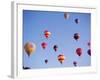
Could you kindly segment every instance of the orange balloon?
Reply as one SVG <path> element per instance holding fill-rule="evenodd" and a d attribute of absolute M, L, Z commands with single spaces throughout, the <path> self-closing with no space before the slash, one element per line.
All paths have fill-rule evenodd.
<path fill-rule="evenodd" d="M 63 54 L 59 54 L 61 55 L 58 55 L 58 61 L 62 64 L 65 60 L 65 56 Z"/>
<path fill-rule="evenodd" d="M 44 31 L 44 36 L 47 38 L 49 38 L 51 34 L 52 33 L 47 30 Z"/>
<path fill-rule="evenodd" d="M 24 45 L 24 48 L 28 56 L 30 56 L 34 51 L 35 53 L 36 47 L 36 45 L 34 43 L 28 42 Z"/>

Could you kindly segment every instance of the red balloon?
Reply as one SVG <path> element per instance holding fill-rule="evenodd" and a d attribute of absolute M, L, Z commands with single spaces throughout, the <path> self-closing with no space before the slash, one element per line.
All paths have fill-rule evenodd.
<path fill-rule="evenodd" d="M 44 31 L 44 36 L 47 38 L 49 38 L 51 34 L 52 33 L 47 30 Z"/>
<path fill-rule="evenodd" d="M 83 55 L 82 54 L 82 49 L 81 48 L 77 48 L 76 50 L 76 54 L 79 56 Z"/>
<path fill-rule="evenodd" d="M 43 42 L 41 45 L 44 50 L 47 46 L 47 43 Z"/>

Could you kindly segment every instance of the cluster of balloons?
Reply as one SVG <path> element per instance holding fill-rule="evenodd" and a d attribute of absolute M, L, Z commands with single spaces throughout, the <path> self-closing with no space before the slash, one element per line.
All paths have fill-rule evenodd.
<path fill-rule="evenodd" d="M 64 17 L 65 19 L 69 19 L 70 15 L 68 14 L 70 13 L 64 12 Z M 73 21 L 77 24 L 79 24 L 80 20 L 77 18 Z"/>
<path fill-rule="evenodd" d="M 29 57 L 32 53 L 34 53 L 36 49 L 36 47 L 35 43 L 31 42 L 27 42 L 24 46 L 25 51 Z M 64 63 L 64 62 L 66 58 L 64 54 L 62 53 L 63 54 L 59 54 L 57 57 L 58 60 L 61 64 Z M 51 32 L 47 30 L 45 30 L 44 33 L 44 37 L 47 39 L 49 39 L 51 35 Z M 77 56 L 78 54 L 79 58 L 82 54 L 82 48 L 77 48 L 75 53 L 76 53 Z M 77 42 L 80 38 L 80 34 L 78 33 L 74 33 L 73 37 Z M 41 45 L 41 47 L 45 50 L 48 46 L 49 45 L 45 42 L 42 42 Z M 91 56 L 90 42 L 89 42 L 86 44 L 90 47 L 89 48 L 87 51 L 88 55 Z M 70 15 L 66 12 L 64 14 L 64 19 L 69 19 Z M 58 45 L 54 44 L 56 45 L 53 45 L 53 49 L 56 53 L 58 49 Z M 77 17 L 74 21 L 77 25 L 80 21 Z M 73 64 L 76 68 L 77 64 L 77 61 L 73 61 Z M 43 61 L 47 64 L 48 63 L 48 59 L 46 59 Z M 29 69 L 29 67 L 23 67 L 23 69 Z"/>
<path fill-rule="evenodd" d="M 60 56 L 59 54 L 57 58 L 58 60 L 61 64 L 64 62 L 65 58 L 64 54 L 60 54 Z M 46 39 L 50 38 L 51 34 L 51 32 L 47 30 L 44 31 L 44 36 Z M 47 48 L 48 44 L 46 42 L 42 42 L 41 45 L 42 48 L 45 49 Z M 54 45 L 53 48 L 53 49 L 56 53 L 58 49 L 58 45 Z M 46 59 L 43 61 L 47 64 L 48 63 L 48 59 Z"/>

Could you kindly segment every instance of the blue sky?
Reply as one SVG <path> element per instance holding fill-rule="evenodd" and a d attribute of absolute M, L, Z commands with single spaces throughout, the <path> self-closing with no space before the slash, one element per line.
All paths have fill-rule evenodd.
<path fill-rule="evenodd" d="M 77 61 L 77 65 L 81 67 L 82 66 L 90 66 L 91 64 L 91 58 L 87 53 L 87 51 L 89 48 L 87 44 L 90 40 L 91 36 L 91 21 L 90 23 L 91 18 L 91 14 L 89 13 L 79 13 L 71 12 L 67 13 L 71 16 L 69 16 L 69 19 L 65 19 L 64 16 L 64 12 L 54 12 L 48 11 L 50 12 L 44 11 L 37 11 L 27 10 L 23 10 L 23 48 L 26 42 L 32 42 L 36 44 L 36 50 L 29 58 L 25 51 L 24 49 L 23 52 L 23 66 L 33 68 L 31 69 L 42 68 L 50 68 L 67 67 L 74 67 L 73 65 L 73 61 Z M 60 64 L 58 60 L 57 61 L 57 56 L 62 53 L 64 54 L 66 58 L 63 64 Z M 44 36 L 44 31 L 47 30 L 51 32 L 51 35 L 49 39 L 46 39 Z M 82 48 L 82 55 L 80 58 L 77 54 L 76 56 L 76 48 L 80 48 L 78 47 Z M 80 39 L 77 41 L 76 42 L 73 38 L 74 33 L 79 33 L 80 35 Z M 44 42 L 48 43 L 48 47 L 44 50 L 41 46 L 41 43 Z M 56 43 L 58 46 L 58 50 L 56 53 L 53 49 L 53 47 Z M 77 17 L 80 21 L 79 24 L 76 24 L 74 20 L 76 19 Z M 44 61 L 46 59 L 47 59 L 48 59 L 48 63 L 46 65 Z"/>

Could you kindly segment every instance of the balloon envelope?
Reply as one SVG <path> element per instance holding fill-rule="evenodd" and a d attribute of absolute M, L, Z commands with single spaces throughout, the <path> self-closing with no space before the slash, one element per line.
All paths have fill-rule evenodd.
<path fill-rule="evenodd" d="M 89 41 L 88 44 L 89 48 L 91 44 L 90 43 Z"/>
<path fill-rule="evenodd" d="M 76 68 L 77 65 L 77 62 L 75 61 L 74 60 L 73 64 Z"/>
<path fill-rule="evenodd" d="M 47 43 L 45 42 L 44 41 L 41 45 L 44 50 L 47 46 Z"/>
<path fill-rule="evenodd" d="M 64 62 L 65 58 L 66 57 L 62 54 L 58 55 L 58 61 L 62 64 Z"/>
<path fill-rule="evenodd" d="M 77 24 L 81 21 L 77 18 L 75 20 L 76 25 Z"/>
<path fill-rule="evenodd" d="M 52 33 L 47 30 L 44 31 L 44 36 L 47 38 L 49 38 L 51 34 Z"/>
<path fill-rule="evenodd" d="M 76 54 L 79 56 L 83 55 L 82 54 L 82 49 L 81 48 L 77 48 L 76 50 Z"/>
<path fill-rule="evenodd" d="M 90 57 L 91 55 L 91 50 L 90 48 L 87 52 Z"/>
<path fill-rule="evenodd" d="M 45 61 L 46 65 L 48 62 L 48 60 L 46 58 Z"/>
<path fill-rule="evenodd" d="M 69 18 L 69 15 L 66 11 L 64 14 L 64 18 L 67 19 Z"/>
<path fill-rule="evenodd" d="M 24 48 L 28 56 L 29 56 L 33 53 L 31 52 L 35 52 L 36 48 L 36 45 L 35 44 L 31 42 L 27 42 L 24 46 Z"/>
<path fill-rule="evenodd" d="M 74 35 L 74 39 L 77 41 L 80 37 L 79 33 L 75 33 Z"/>
<path fill-rule="evenodd" d="M 55 50 L 53 51 L 57 51 L 58 47 L 57 45 L 54 45 L 53 49 Z"/>

